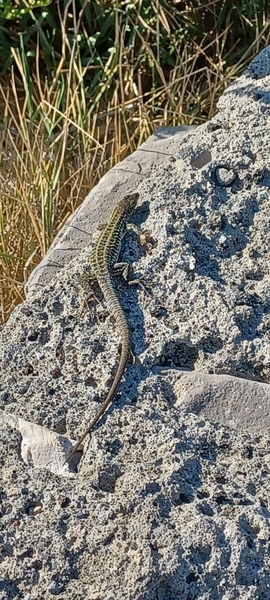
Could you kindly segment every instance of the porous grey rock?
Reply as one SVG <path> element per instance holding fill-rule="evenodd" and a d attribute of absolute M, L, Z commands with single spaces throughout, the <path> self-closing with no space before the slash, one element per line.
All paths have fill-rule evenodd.
<path fill-rule="evenodd" d="M 243 598 L 252 600 L 268 596 L 270 555 L 266 549 L 269 543 L 269 439 L 243 435 L 209 423 L 192 415 L 181 416 L 179 410 L 169 406 L 167 396 L 156 388 L 155 398 L 148 391 L 150 382 L 146 382 L 144 395 L 148 399 L 138 409 L 127 405 L 122 415 L 122 424 L 102 428 L 93 435 L 90 458 L 86 461 L 76 481 L 22 466 L 13 432 L 9 429 L 1 487 L 2 537 L 1 577 L 2 599 L 19 597 L 28 592 L 38 600 L 58 591 L 60 598 L 71 600 L 78 598 L 156 599 L 221 598 L 228 600 Z M 36 505 L 43 507 L 35 514 Z"/>
<path fill-rule="evenodd" d="M 32 595 L 36 600 L 57 596 L 64 599 L 189 600 L 267 600 L 270 596 L 269 569 L 269 495 L 270 441 L 268 432 L 244 431 L 245 421 L 238 418 L 237 429 L 232 426 L 231 413 L 225 425 L 182 410 L 178 388 L 155 368 L 168 367 L 200 371 L 206 396 L 210 388 L 208 375 L 230 376 L 243 376 L 267 386 L 270 378 L 269 329 L 269 145 L 270 72 L 256 81 L 255 72 L 265 72 L 258 58 L 252 67 L 226 91 L 220 102 L 218 116 L 184 140 L 170 163 L 140 184 L 141 203 L 134 215 L 134 222 L 141 227 L 140 241 L 134 232 L 129 232 L 123 244 L 122 260 L 133 260 L 137 274 L 143 275 L 145 287 L 127 288 L 117 280 L 118 293 L 129 320 L 137 362 L 129 366 L 114 403 L 87 441 L 77 474 L 72 478 L 23 462 L 20 452 L 21 432 L 8 423 L 0 430 L 2 470 L 1 493 L 1 535 L 0 598 L 6 600 Z M 66 437 L 77 439 L 99 406 L 107 388 L 117 356 L 119 336 L 103 305 L 90 300 L 88 309 L 84 308 L 85 290 L 79 278 L 88 263 L 89 246 L 43 290 L 15 309 L 1 333 L 1 406 L 18 419 L 30 421 Z"/>

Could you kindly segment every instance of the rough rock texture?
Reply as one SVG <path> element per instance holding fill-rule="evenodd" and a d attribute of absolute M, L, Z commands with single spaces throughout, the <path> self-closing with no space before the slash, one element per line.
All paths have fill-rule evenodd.
<path fill-rule="evenodd" d="M 268 386 L 270 378 L 269 321 L 270 296 L 269 271 L 269 143 L 270 49 L 266 48 L 243 76 L 222 95 L 217 116 L 183 141 L 171 164 L 156 172 L 140 186 L 141 203 L 134 215 L 134 222 L 142 228 L 140 238 L 132 231 L 126 237 L 121 258 L 134 262 L 135 273 L 143 276 L 145 287 L 129 288 L 116 279 L 119 296 L 129 320 L 137 362 L 129 366 L 119 394 L 86 445 L 83 457 L 73 478 L 52 471 L 52 465 L 38 469 L 20 452 L 21 432 L 11 424 L 24 419 L 76 440 L 96 411 L 106 391 L 117 356 L 119 336 L 103 305 L 90 300 L 88 310 L 84 306 L 85 290 L 78 275 L 85 270 L 90 248 L 85 249 L 48 287 L 16 309 L 2 332 L 0 402 L 8 417 L 1 430 L 1 510 L 0 599 L 50 598 L 55 595 L 62 599 L 201 600 L 270 600 L 269 509 L 270 439 L 268 433 L 260 435 L 251 428 L 244 433 L 246 419 L 236 418 L 237 429 L 223 426 L 200 415 L 188 414 L 181 407 L 182 390 L 158 370 L 165 367 L 200 371 L 207 400 L 211 375 L 221 375 L 220 386 L 226 387 L 223 374 L 255 380 L 248 410 L 257 409 L 256 385 Z M 225 408 L 238 405 L 228 399 L 222 416 L 215 419 L 232 426 L 232 416 Z M 217 390 L 217 401 L 223 394 Z"/>
<path fill-rule="evenodd" d="M 111 423 L 94 433 L 89 456 L 76 480 L 58 477 L 49 472 L 24 467 L 18 455 L 19 438 L 10 427 L 6 432 L 5 467 L 2 472 L 0 598 L 24 598 L 47 599 L 57 596 L 64 600 L 102 599 L 178 600 L 221 598 L 227 600 L 270 598 L 269 577 L 270 560 L 269 551 L 269 440 L 237 434 L 188 414 L 183 420 L 180 412 L 169 405 L 167 395 L 152 384 L 155 395 L 148 393 L 150 381 L 144 387 L 144 402 L 138 410 L 127 406 L 115 426 Z"/>

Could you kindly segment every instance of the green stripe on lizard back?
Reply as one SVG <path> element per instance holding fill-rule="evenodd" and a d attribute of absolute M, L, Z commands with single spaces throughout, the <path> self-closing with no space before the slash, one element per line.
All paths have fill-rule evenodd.
<path fill-rule="evenodd" d="M 107 276 L 109 272 L 117 260 L 120 252 L 123 238 L 126 232 L 126 225 L 137 204 L 139 196 L 138 192 L 124 197 L 114 209 L 108 223 L 102 230 L 90 256 L 90 264 L 94 273 L 98 279 L 99 276 Z"/>
<path fill-rule="evenodd" d="M 118 259 L 121 248 L 123 238 L 126 232 L 126 227 L 131 215 L 136 207 L 139 197 L 139 193 L 133 193 L 123 198 L 114 209 L 108 223 L 102 230 L 94 246 L 89 259 L 92 271 L 97 280 L 109 312 L 114 319 L 121 341 L 121 352 L 119 361 L 115 375 L 107 394 L 96 415 L 75 446 L 65 462 L 67 462 L 80 446 L 86 436 L 101 417 L 112 400 L 116 392 L 124 372 L 131 352 L 130 341 L 130 332 L 126 316 L 121 306 L 111 278 L 111 272 Z"/>

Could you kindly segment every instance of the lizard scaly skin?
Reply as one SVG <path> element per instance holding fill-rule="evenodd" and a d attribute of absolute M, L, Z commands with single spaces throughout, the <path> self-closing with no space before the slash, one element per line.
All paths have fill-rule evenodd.
<path fill-rule="evenodd" d="M 87 435 L 103 414 L 114 397 L 124 372 L 131 353 L 130 332 L 126 316 L 121 306 L 116 292 L 112 282 L 111 273 L 118 259 L 120 252 L 123 238 L 126 232 L 126 226 L 132 213 L 136 207 L 139 196 L 137 192 L 124 197 L 113 210 L 109 222 L 102 230 L 99 236 L 90 256 L 90 262 L 91 270 L 98 283 L 101 290 L 110 315 L 114 318 L 117 330 L 121 339 L 121 354 L 116 372 L 110 388 L 106 396 L 97 413 L 74 447 L 65 462 L 68 462 L 72 456 L 78 449 Z"/>

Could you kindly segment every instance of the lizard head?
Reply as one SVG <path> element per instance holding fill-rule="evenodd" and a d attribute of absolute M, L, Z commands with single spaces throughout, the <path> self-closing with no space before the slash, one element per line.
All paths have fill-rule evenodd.
<path fill-rule="evenodd" d="M 139 197 L 139 193 L 135 192 L 135 193 L 130 194 L 123 197 L 120 201 L 117 206 L 117 210 L 121 215 L 129 217 L 132 214 L 136 207 Z"/>

